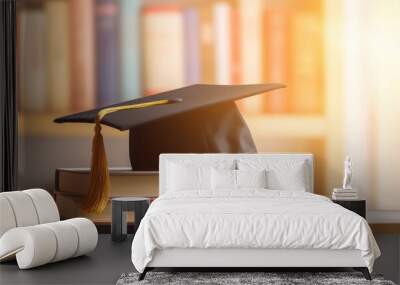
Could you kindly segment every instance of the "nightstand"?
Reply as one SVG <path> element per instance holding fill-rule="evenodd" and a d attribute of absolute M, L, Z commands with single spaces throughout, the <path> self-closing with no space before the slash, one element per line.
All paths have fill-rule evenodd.
<path fill-rule="evenodd" d="M 362 200 L 356 199 L 358 200 L 331 200 L 335 203 L 338 204 L 347 209 L 356 213 L 364 218 L 366 218 L 366 200 Z"/>
<path fill-rule="evenodd" d="M 127 237 L 127 225 L 126 212 L 130 211 L 134 212 L 135 216 L 135 226 L 136 231 L 149 206 L 150 202 L 150 198 L 138 197 L 121 197 L 117 198 L 113 198 L 111 202 L 112 204 L 112 215 L 111 236 L 113 241 L 124 241 Z"/>

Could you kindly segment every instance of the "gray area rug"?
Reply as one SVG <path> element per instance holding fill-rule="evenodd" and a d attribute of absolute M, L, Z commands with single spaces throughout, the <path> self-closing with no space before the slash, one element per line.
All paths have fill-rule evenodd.
<path fill-rule="evenodd" d="M 151 284 L 155 284 L 159 285 L 168 284 L 176 285 L 191 284 L 211 284 L 216 285 L 220 284 L 224 285 L 237 284 L 269 284 L 273 285 L 280 284 L 286 285 L 299 284 L 326 284 L 330 285 L 343 284 L 363 284 L 396 285 L 392 281 L 384 280 L 382 276 L 378 275 L 372 275 L 373 281 L 366 280 L 360 272 L 320 272 L 316 273 L 310 272 L 271 272 L 148 272 L 144 280 L 138 282 L 138 273 L 132 273 L 122 274 L 116 285 Z"/>

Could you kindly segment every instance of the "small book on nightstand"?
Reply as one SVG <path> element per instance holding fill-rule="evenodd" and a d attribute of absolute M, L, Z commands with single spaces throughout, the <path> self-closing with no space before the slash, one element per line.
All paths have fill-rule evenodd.
<path fill-rule="evenodd" d="M 158 196 L 158 171 L 133 171 L 129 168 L 109 168 L 111 188 L 109 195 L 109 201 L 105 210 L 101 214 L 88 213 L 80 209 L 89 187 L 89 180 L 90 168 L 60 168 L 56 170 L 55 179 L 55 200 L 62 218 L 85 217 L 90 219 L 96 224 L 111 224 L 111 198 L 124 196 L 137 197 L 143 197 L 154 198 Z M 135 217 L 131 214 L 128 214 L 128 222 L 133 222 Z"/>
<path fill-rule="evenodd" d="M 335 200 L 357 200 L 358 198 L 358 194 L 356 189 L 351 188 L 347 189 L 341 188 L 334 188 L 332 195 L 332 199 Z"/>

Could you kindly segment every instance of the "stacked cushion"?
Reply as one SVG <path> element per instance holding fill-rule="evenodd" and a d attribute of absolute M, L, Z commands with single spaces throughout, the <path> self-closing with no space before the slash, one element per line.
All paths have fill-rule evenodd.
<path fill-rule="evenodd" d="M 0 193 L 0 261 L 12 259 L 16 257 L 18 264 L 21 269 L 26 269 L 42 265 L 51 262 L 55 262 L 69 258 L 85 254 L 91 251 L 96 247 L 98 236 L 96 227 L 90 220 L 83 218 L 76 218 L 63 221 L 60 222 L 59 212 L 53 199 L 49 193 L 42 189 L 29 189 L 31 190 L 7 192 Z"/>
<path fill-rule="evenodd" d="M 0 196 L 0 237 L 7 231 L 17 226 L 16 221 L 11 204 L 10 203 L 1 193 Z"/>
<path fill-rule="evenodd" d="M 42 189 L 29 189 L 21 192 L 25 194 L 28 194 L 32 201 L 35 208 L 36 214 L 37 212 L 38 220 L 39 224 L 54 222 L 60 220 L 60 218 L 57 206 L 54 200 L 50 194 L 46 191 Z"/>

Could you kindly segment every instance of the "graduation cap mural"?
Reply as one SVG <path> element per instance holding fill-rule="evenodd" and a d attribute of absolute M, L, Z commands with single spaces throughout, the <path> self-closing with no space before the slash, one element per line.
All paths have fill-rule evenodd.
<path fill-rule="evenodd" d="M 129 152 L 132 170 L 158 170 L 158 159 L 160 153 L 253 153 L 257 151 L 249 130 L 234 101 L 243 98 L 285 87 L 281 84 L 224 85 L 197 84 L 117 104 L 66 116 L 55 119 L 55 123 L 95 123 L 95 135 L 93 139 L 90 184 L 90 188 L 84 204 L 84 209 L 91 212 L 101 212 L 106 206 L 108 199 L 108 192 L 110 187 L 107 162 L 101 132 L 101 124 L 115 128 L 121 131 L 129 130 Z"/>

